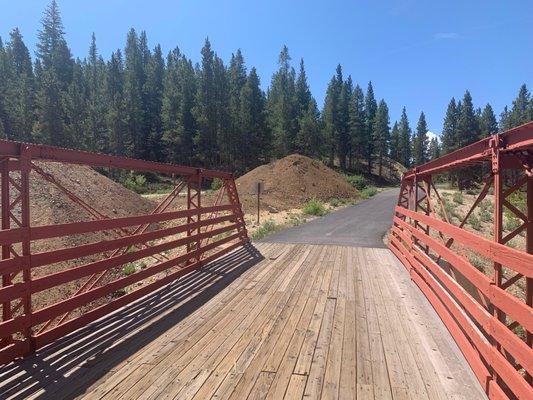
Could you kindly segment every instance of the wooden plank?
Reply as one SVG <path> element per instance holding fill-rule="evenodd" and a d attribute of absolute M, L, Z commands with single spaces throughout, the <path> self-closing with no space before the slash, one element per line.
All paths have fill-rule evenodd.
<path fill-rule="evenodd" d="M 121 351 L 109 353 L 105 355 L 99 350 L 100 356 L 95 359 L 100 361 L 89 368 L 78 374 L 81 378 L 72 381 L 70 385 L 57 385 L 52 382 L 50 387 L 45 386 L 46 392 L 52 395 L 60 390 L 66 398 L 69 393 L 74 393 L 78 387 L 85 387 L 87 382 L 97 381 L 101 374 L 100 370 L 112 370 L 124 357 L 131 353 L 131 349 L 130 345 L 141 348 L 143 342 L 150 339 L 151 335 L 138 334 L 134 336 L 134 340 L 128 339 L 131 342 L 126 346 L 117 347 Z M 129 314 L 131 307 L 123 309 L 128 311 L 127 318 L 119 323 L 116 327 L 114 331 L 107 332 L 108 327 L 104 326 L 101 332 L 90 333 L 99 344 L 106 339 L 106 335 L 113 339 L 116 335 L 115 331 L 121 333 L 121 337 L 125 335 L 121 332 L 128 331 L 127 337 L 131 337 L 130 329 L 128 324 L 132 324 L 138 328 L 132 333 L 141 332 L 147 328 L 141 325 L 145 315 L 151 315 L 143 311 L 142 307 L 139 310 L 141 318 Z M 70 345 L 75 352 L 80 352 L 79 360 L 83 360 L 83 352 L 80 351 L 86 346 L 89 356 L 93 343 L 82 337 L 80 341 L 83 346 L 76 342 Z M 176 295 L 176 291 L 170 291 L 168 295 L 158 298 L 158 307 L 164 310 L 165 302 L 172 304 Z M 68 369 L 70 364 L 62 362 L 60 368 L 64 370 L 61 375 L 65 375 Z M 164 319 L 163 312 L 161 317 L 146 320 L 149 326 L 155 321 Z M 210 297 L 208 288 L 205 293 L 201 293 L 201 297 L 205 295 Z M 188 299 L 184 298 L 182 302 L 175 305 L 177 307 Z M 197 296 L 198 292 L 192 292 L 193 297 Z M 65 357 L 70 357 L 68 348 Z M 217 275 L 213 275 L 215 279 L 214 282 L 218 281 Z M 181 290 L 180 282 L 175 285 Z M 172 312 L 172 307 L 166 312 L 168 313 Z M 161 292 L 165 295 L 165 289 Z M 66 351 L 62 347 L 61 352 Z M 128 370 L 133 369 L 129 365 Z M 204 274 L 204 276 L 209 276 L 209 274 Z M 189 278 L 185 278 L 186 283 Z"/>
<path fill-rule="evenodd" d="M 314 352 L 318 338 L 321 324 L 323 319 L 323 315 L 331 282 L 331 278 L 333 274 L 333 260 L 334 262 L 336 247 L 328 247 L 328 255 L 324 261 L 324 267 L 326 270 L 326 275 L 320 288 L 318 299 L 308 331 L 304 339 L 294 370 L 294 374 L 308 375 L 310 371 L 312 361 Z"/>
<path fill-rule="evenodd" d="M 363 276 L 362 271 L 364 267 L 358 249 L 353 249 L 353 261 L 357 267 L 354 268 L 355 278 L 356 325 L 356 352 L 357 378 L 356 383 L 357 395 L 357 399 L 374 399 L 374 391 L 370 345 L 367 320 L 367 314 L 365 304 L 363 285 Z"/>
<path fill-rule="evenodd" d="M 369 262 L 374 267 L 366 269 L 370 278 L 368 283 L 374 302 L 378 319 L 378 323 L 381 334 L 382 342 L 390 385 L 394 399 L 405 397 L 408 385 L 405 378 L 403 366 L 396 346 L 398 338 L 400 329 L 392 324 L 384 303 L 385 299 L 391 298 L 391 290 L 381 292 L 380 285 L 381 276 L 378 271 L 383 268 L 381 264 L 383 261 L 380 256 L 371 249 L 365 249 L 365 253 Z M 415 387 L 416 381 L 410 383 L 409 390 L 415 394 L 419 388 Z M 425 395 L 425 391 L 422 385 L 422 390 Z"/>
<path fill-rule="evenodd" d="M 337 297 L 333 323 L 333 329 L 329 344 L 328 355 L 325 371 L 324 382 L 321 399 L 331 400 L 339 398 L 339 391 L 341 370 L 343 349 L 344 326 L 345 322 L 346 302 L 346 298 L 338 298 Z"/>
<path fill-rule="evenodd" d="M 323 266 L 323 261 L 327 255 L 325 247 L 322 247 L 320 256 L 316 263 L 319 269 L 317 278 L 314 283 L 295 331 L 292 337 L 288 347 L 279 366 L 274 380 L 268 393 L 267 399 L 279 399 L 286 395 L 294 367 L 303 342 L 316 306 L 319 290 L 324 279 L 326 270 Z"/>
<path fill-rule="evenodd" d="M 304 394 L 305 397 L 311 399 L 319 399 L 321 395 L 323 386 L 328 353 L 333 327 L 334 316 L 335 312 L 336 299 L 328 297 L 324 310 L 322 322 L 312 361 L 310 370 Z"/>
<path fill-rule="evenodd" d="M 143 349 L 120 363 L 115 369 L 117 372 L 116 377 L 103 382 L 101 386 L 97 388 L 96 392 L 91 394 L 92 399 L 104 394 L 128 375 L 132 365 L 151 363 L 160 356 L 166 352 L 163 350 L 169 346 L 175 346 L 175 341 L 177 337 L 172 335 L 172 332 L 167 332 L 161 337 L 148 343 Z M 209 319 L 215 307 L 221 307 L 231 300 L 235 298 L 240 281 L 236 280 L 229 285 L 224 291 L 208 302 L 194 315 L 198 318 L 189 318 L 180 322 L 180 333 L 186 335 L 195 330 L 205 319 Z M 244 281 L 240 284 L 246 284 L 248 277 L 252 276 L 253 268 L 248 270 L 242 275 Z M 195 307 L 195 302 L 186 304 L 189 306 L 182 310 L 185 315 L 190 309 Z M 162 305 L 164 299 L 158 299 L 158 305 Z M 209 288 L 204 294 L 209 295 Z M 162 318 L 169 313 L 162 313 Z M 144 330 L 144 325 L 139 328 Z M 180 305 L 182 303 L 177 303 L 176 307 Z M 174 312 L 172 308 L 169 312 Z M 154 323 L 157 321 L 148 321 Z M 126 347 L 125 351 L 129 351 Z"/>
<path fill-rule="evenodd" d="M 209 398 L 214 395 L 215 391 L 220 395 L 226 393 L 231 392 L 241 374 L 248 366 L 268 337 L 274 326 L 274 323 L 285 308 L 292 308 L 295 303 L 306 300 L 316 275 L 317 270 L 316 263 L 308 267 L 305 262 L 296 261 L 296 265 L 300 265 L 301 271 L 296 275 L 292 274 L 288 274 L 286 278 L 291 280 L 291 284 L 287 285 L 285 292 L 276 291 L 275 295 L 280 295 L 280 293 L 284 293 L 285 302 L 281 303 L 274 309 L 275 313 L 268 317 L 265 323 L 253 334 L 238 343 L 224 358 L 213 371 L 213 373 L 196 394 L 195 398 L 200 399 Z M 320 248 L 316 247 L 312 252 L 305 252 L 301 257 L 305 259 L 309 258 L 312 260 L 318 256 Z M 181 394 L 179 398 L 184 398 Z"/>
<path fill-rule="evenodd" d="M 345 279 L 346 283 L 346 308 L 343 339 L 343 348 L 341 364 L 341 372 L 339 394 L 339 399 L 355 399 L 357 394 L 356 384 L 357 378 L 357 359 L 356 350 L 357 346 L 356 339 L 356 312 L 354 270 L 356 266 L 353 257 L 353 248 L 348 248 L 344 251 L 346 256 L 344 260 L 346 271 Z"/>
<path fill-rule="evenodd" d="M 153 363 L 154 367 L 138 381 L 130 380 L 128 376 L 122 381 L 117 389 L 119 393 L 127 393 L 132 397 L 136 392 L 139 397 L 145 389 L 156 382 L 162 391 L 164 386 L 171 381 L 171 376 L 178 373 L 180 369 L 185 367 L 195 355 L 211 343 L 221 333 L 236 326 L 254 306 L 253 300 L 263 286 L 271 287 L 272 283 L 269 278 L 279 276 L 278 269 L 282 268 L 281 263 L 285 261 L 289 262 L 301 251 L 301 247 L 291 246 L 289 251 L 275 264 L 269 275 L 265 276 L 261 284 L 249 291 L 240 291 L 235 299 L 217 310 L 216 314 L 185 336 L 180 329 L 176 329 L 177 336 L 168 341 L 167 350 Z M 111 398 L 118 398 L 111 392 L 107 395 Z M 188 318 L 195 319 L 196 315 L 192 315 Z"/>
<path fill-rule="evenodd" d="M 398 271 L 386 271 L 391 267 L 384 258 L 384 254 L 381 252 L 379 267 L 374 269 L 376 295 L 382 299 L 383 307 L 383 311 L 387 325 L 384 329 L 387 337 L 385 341 L 388 347 L 393 346 L 395 348 L 390 356 L 394 357 L 393 362 L 400 363 L 403 374 L 403 382 L 401 386 L 393 383 L 393 394 L 394 398 L 402 397 L 406 394 L 404 389 L 408 388 L 408 393 L 413 397 L 417 399 L 429 399 L 425 386 L 424 380 L 417 365 L 411 350 L 409 343 L 411 339 L 404 330 L 400 319 L 408 317 L 403 307 L 402 296 L 402 292 L 392 283 L 391 274 Z M 387 358 L 390 354 L 387 350 Z"/>
<path fill-rule="evenodd" d="M 232 399 L 241 399 L 247 397 L 256 379 L 258 372 L 262 369 L 264 361 L 272 352 L 276 350 L 277 343 L 282 334 L 285 329 L 286 324 L 289 313 L 287 309 L 287 315 L 281 318 L 276 321 L 276 326 L 272 332 L 272 334 L 268 339 L 252 362 L 247 370 L 242 375 L 230 397 Z M 329 277 L 326 289 L 326 293 L 329 286 Z M 331 276 L 329 272 L 328 270 L 329 276 Z"/>
<path fill-rule="evenodd" d="M 285 395 L 283 398 L 287 400 L 299 400 L 303 398 L 305 388 L 307 380 L 307 376 L 304 375 L 292 374 Z"/>
<path fill-rule="evenodd" d="M 261 400 L 265 399 L 267 393 L 276 374 L 271 372 L 261 371 L 247 399 L 248 400 Z"/>
<path fill-rule="evenodd" d="M 162 375 L 160 368 L 155 369 L 157 376 L 157 381 L 161 388 L 159 392 L 149 398 L 162 398 L 173 397 L 179 393 L 180 385 L 176 385 L 176 381 L 184 383 L 189 382 L 191 371 L 195 371 L 205 362 L 209 359 L 211 354 L 221 355 L 230 350 L 233 337 L 238 339 L 246 328 L 261 312 L 271 298 L 268 294 L 273 294 L 286 278 L 285 274 L 279 274 L 272 284 L 266 283 L 264 287 L 246 292 L 246 296 L 242 307 L 238 309 L 233 309 L 224 315 L 223 320 L 230 319 L 228 323 L 221 326 L 220 330 L 199 337 L 191 348 L 184 354 L 180 351 L 174 350 L 168 360 Z M 297 251 L 290 262 L 297 262 L 303 250 L 303 246 L 296 246 Z M 273 297 L 271 301 L 278 301 L 283 295 L 280 291 L 279 295 Z M 182 371 L 185 371 L 185 379 L 180 379 L 183 375 Z"/>

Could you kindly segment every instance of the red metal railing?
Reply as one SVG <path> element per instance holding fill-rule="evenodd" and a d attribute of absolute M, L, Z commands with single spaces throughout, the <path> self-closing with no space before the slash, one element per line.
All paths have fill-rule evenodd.
<path fill-rule="evenodd" d="M 225 172 L 152 162 L 58 148 L 5 141 L 0 141 L 0 187 L 1 219 L 0 244 L 2 251 L 0 266 L 2 285 L 0 289 L 0 302 L 2 309 L 0 324 L 0 365 L 27 354 L 107 314 L 204 265 L 248 241 L 242 210 L 232 174 Z M 89 204 L 43 167 L 50 162 L 61 163 L 67 171 L 70 164 L 138 171 L 180 177 L 169 194 L 148 214 L 111 218 Z M 89 216 L 88 220 L 40 226 L 32 224 L 30 182 L 34 179 L 42 179 L 79 207 L 81 212 Z M 37 252 L 36 243 L 74 237 L 88 237 L 95 234 L 105 234 L 105 240 L 77 240 L 73 246 Z M 205 196 L 201 189 L 205 179 L 221 178 L 223 186 L 211 205 L 205 206 L 201 202 Z M 34 304 L 38 296 L 53 289 L 62 294 L 60 300 L 38 307 Z M 186 200 L 181 210 L 170 209 L 185 189 Z M 122 268 L 140 261 L 142 265 L 126 274 Z"/>
<path fill-rule="evenodd" d="M 395 209 L 389 246 L 409 272 L 412 278 L 429 300 L 454 338 L 490 399 L 532 399 L 533 351 L 532 347 L 533 313 L 533 123 L 529 123 L 506 132 L 485 139 L 407 172 L 403 177 L 398 204 Z M 490 165 L 473 167 L 476 172 L 489 171 L 480 193 L 460 223 L 454 224 L 447 210 L 446 202 L 434 181 L 434 175 L 442 173 L 455 173 L 458 169 L 483 164 Z M 465 229 L 466 223 L 487 196 L 494 196 L 492 236 L 486 237 Z M 508 230 L 504 230 L 504 208 L 507 215 L 511 215 L 520 222 Z M 523 237 L 523 249 L 510 247 L 511 239 Z M 482 265 L 474 266 L 471 261 L 472 255 L 479 257 Z M 510 199 L 520 192 L 521 206 Z"/>

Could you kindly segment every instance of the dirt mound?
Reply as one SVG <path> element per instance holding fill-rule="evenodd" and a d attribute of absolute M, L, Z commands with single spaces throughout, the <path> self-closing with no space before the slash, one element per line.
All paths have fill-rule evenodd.
<path fill-rule="evenodd" d="M 264 191 L 261 199 L 263 207 L 284 210 L 301 207 L 304 203 L 313 198 L 325 201 L 334 198 L 344 199 L 357 197 L 357 191 L 346 180 L 342 175 L 325 166 L 322 162 L 298 154 L 294 154 L 268 164 L 260 166 L 237 179 L 236 183 L 240 198 L 246 211 L 253 210 L 256 205 L 256 198 L 253 194 L 253 187 L 256 182 L 264 182 Z"/>
<path fill-rule="evenodd" d="M 87 166 L 67 165 L 52 163 L 41 163 L 37 166 L 51 176 L 60 184 L 98 211 L 110 218 L 122 217 L 148 213 L 154 206 L 152 202 L 133 192 Z M 81 221 L 93 219 L 88 212 L 72 201 L 54 185 L 32 170 L 30 177 L 30 197 L 32 226 Z"/>
<path fill-rule="evenodd" d="M 99 212 L 109 218 L 123 217 L 149 213 L 154 207 L 153 203 L 92 169 L 86 166 L 66 165 L 55 163 L 36 163 L 48 179 L 32 170 L 30 174 L 30 218 L 32 227 L 82 221 L 89 221 L 97 219 L 74 202 L 50 180 L 57 182 Z M 119 237 L 117 232 L 105 231 L 36 241 L 32 243 L 32 253 L 40 253 Z M 37 309 L 66 299 L 84 284 L 86 277 L 59 287 L 40 292 L 32 296 L 33 308 Z M 43 276 L 101 259 L 103 255 L 94 255 L 31 269 L 33 278 Z M 120 268 L 115 268 L 102 280 L 103 284 L 123 275 Z M 20 202 L 14 210 L 15 216 L 20 219 Z M 10 194 L 12 203 L 18 193 L 13 190 Z M 14 174 L 15 181 L 20 183 L 20 174 Z M 107 300 L 103 299 L 94 303 L 98 306 Z M 16 245 L 16 251 L 21 252 L 20 245 Z M 21 281 L 20 273 L 14 281 Z M 72 315 L 79 315 L 78 311 Z"/>

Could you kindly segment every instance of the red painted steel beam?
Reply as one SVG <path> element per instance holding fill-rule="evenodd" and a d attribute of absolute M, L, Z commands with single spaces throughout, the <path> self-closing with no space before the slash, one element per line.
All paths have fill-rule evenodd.
<path fill-rule="evenodd" d="M 490 143 L 494 137 L 486 138 L 422 165 L 416 167 L 416 175 L 421 176 L 430 175 L 454 170 L 485 161 L 490 161 L 491 155 L 490 150 L 491 146 Z M 503 144 L 501 151 L 503 154 L 521 150 L 533 149 L 533 121 L 525 124 L 494 136 L 501 137 Z M 404 174 L 404 179 L 412 179 L 415 175 L 415 169 L 411 169 Z M 516 166 L 516 162 L 510 162 L 513 164 L 508 166 Z"/>
<path fill-rule="evenodd" d="M 225 178 L 232 177 L 232 174 L 228 172 L 177 165 L 109 155 L 69 149 L 45 145 L 30 144 L 12 141 L 0 140 L 0 156 L 6 156 L 16 158 L 20 158 L 22 152 L 22 148 L 26 147 L 32 160 L 41 161 L 48 161 L 91 166 L 153 172 L 173 175 L 171 174 L 185 176 L 197 174 L 199 170 L 202 176 L 212 178 L 216 177 L 221 178 Z"/>

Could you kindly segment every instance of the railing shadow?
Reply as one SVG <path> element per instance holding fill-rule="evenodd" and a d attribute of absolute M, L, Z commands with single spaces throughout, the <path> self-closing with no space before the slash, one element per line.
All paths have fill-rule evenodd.
<path fill-rule="evenodd" d="M 182 278 L 122 309 L 60 339 L 32 355 L 4 366 L 0 368 L 0 399 L 8 398 L 21 399 L 30 397 L 37 398 L 69 398 L 84 393 L 89 387 L 130 356 L 156 339 L 199 308 L 234 281 L 244 272 L 264 258 L 252 244 L 246 245 L 218 259 L 201 269 L 190 273 Z"/>

